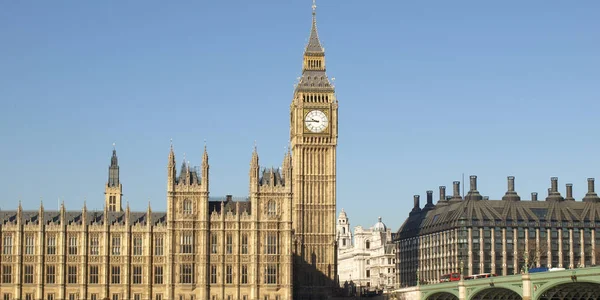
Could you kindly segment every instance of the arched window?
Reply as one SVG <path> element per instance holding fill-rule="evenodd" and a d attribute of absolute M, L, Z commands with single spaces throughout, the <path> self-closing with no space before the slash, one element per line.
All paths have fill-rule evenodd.
<path fill-rule="evenodd" d="M 192 204 L 191 200 L 187 199 L 183 201 L 183 213 L 186 214 L 192 214 L 193 211 Z"/>
<path fill-rule="evenodd" d="M 365 247 L 366 249 L 370 249 L 370 242 L 368 239 L 365 243 Z"/>
<path fill-rule="evenodd" d="M 347 233 L 345 231 L 345 227 L 342 227 L 342 234 L 343 234 Z"/>
<path fill-rule="evenodd" d="M 277 211 L 276 202 L 272 200 L 271 199 L 268 203 L 268 210 L 267 212 L 269 216 L 273 216 L 276 215 Z"/>

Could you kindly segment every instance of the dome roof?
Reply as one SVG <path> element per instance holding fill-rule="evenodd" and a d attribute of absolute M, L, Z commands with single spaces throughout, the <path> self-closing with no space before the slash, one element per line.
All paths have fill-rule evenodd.
<path fill-rule="evenodd" d="M 378 219 L 378 222 L 374 225 L 373 230 L 376 231 L 385 232 L 387 230 L 386 225 L 382 222 L 382 218 L 380 216 Z"/>
<path fill-rule="evenodd" d="M 346 213 L 342 207 L 342 209 L 340 213 L 338 218 L 341 219 L 346 219 L 347 217 Z"/>

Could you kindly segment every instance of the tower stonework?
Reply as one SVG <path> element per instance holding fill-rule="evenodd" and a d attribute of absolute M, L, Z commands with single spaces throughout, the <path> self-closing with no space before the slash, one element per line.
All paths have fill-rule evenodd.
<path fill-rule="evenodd" d="M 290 143 L 293 155 L 293 226 L 295 235 L 294 250 L 295 257 L 294 274 L 294 299 L 324 299 L 331 295 L 336 284 L 336 199 L 336 153 L 338 130 L 338 103 L 335 95 L 335 91 L 326 74 L 325 54 L 318 37 L 316 19 L 316 7 L 313 3 L 313 17 L 309 40 L 304 53 L 302 75 L 296 87 L 291 105 Z"/>
<path fill-rule="evenodd" d="M 315 5 L 309 42 L 304 53 L 302 76 L 295 89 L 290 109 L 290 146 L 280 167 L 260 167 L 256 145 L 250 159 L 248 195 L 236 198 L 230 195 L 219 197 L 211 196 L 209 186 L 209 157 L 205 146 L 201 166 L 193 166 L 185 159 L 177 162 L 172 144 L 168 155 L 166 183 L 166 211 L 152 211 L 150 203 L 145 211 L 132 211 L 123 202 L 117 155 L 113 149 L 105 191 L 104 210 L 88 210 L 84 202 L 83 209 L 67 210 L 63 203 L 59 210 L 23 210 L 20 203 L 16 211 L 0 210 L 0 299 L 101 300 L 251 300 L 328 299 L 335 292 L 337 271 L 336 216 L 336 161 L 338 105 L 333 88 L 325 72 L 325 55 L 317 34 Z"/>
<path fill-rule="evenodd" d="M 116 149 L 113 148 L 113 151 L 111 159 L 111 163 L 109 167 L 109 175 L 108 180 L 105 186 L 105 205 L 108 211 L 119 212 L 123 211 L 122 206 L 122 186 L 119 180 L 119 170 L 118 159 L 116 153 Z"/>

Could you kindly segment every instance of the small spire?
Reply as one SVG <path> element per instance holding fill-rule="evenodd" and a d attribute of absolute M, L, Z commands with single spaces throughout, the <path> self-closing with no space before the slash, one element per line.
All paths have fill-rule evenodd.
<path fill-rule="evenodd" d="M 112 143 L 113 147 L 113 151 L 116 151 L 116 145 L 113 141 L 113 145 Z"/>
<path fill-rule="evenodd" d="M 202 162 L 203 166 L 207 166 L 208 162 L 208 156 L 206 140 L 204 140 L 204 149 L 203 153 Z"/>
<path fill-rule="evenodd" d="M 173 140 L 171 138 L 170 143 L 169 161 L 169 164 L 174 166 L 175 164 L 175 157 L 173 144 Z"/>
<path fill-rule="evenodd" d="M 313 15 L 316 15 L 316 6 L 317 8 L 316 4 L 316 0 L 313 0 L 312 11 Z"/>

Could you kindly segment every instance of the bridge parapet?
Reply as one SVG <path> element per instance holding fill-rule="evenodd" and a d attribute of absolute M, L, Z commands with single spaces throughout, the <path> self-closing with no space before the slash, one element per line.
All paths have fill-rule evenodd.
<path fill-rule="evenodd" d="M 395 290 L 389 293 L 387 298 L 401 300 L 415 299 L 430 300 L 436 298 L 435 295 L 445 295 L 446 299 L 450 294 L 454 296 L 459 300 L 470 300 L 476 295 L 480 296 L 487 293 L 492 294 L 501 291 L 520 297 L 524 300 L 537 300 L 545 292 L 553 288 L 564 284 L 577 283 L 585 283 L 596 284 L 600 290 L 600 267 L 589 267 L 587 268 L 568 269 L 562 271 L 544 272 L 493 277 L 425 285 L 405 288 Z"/>

